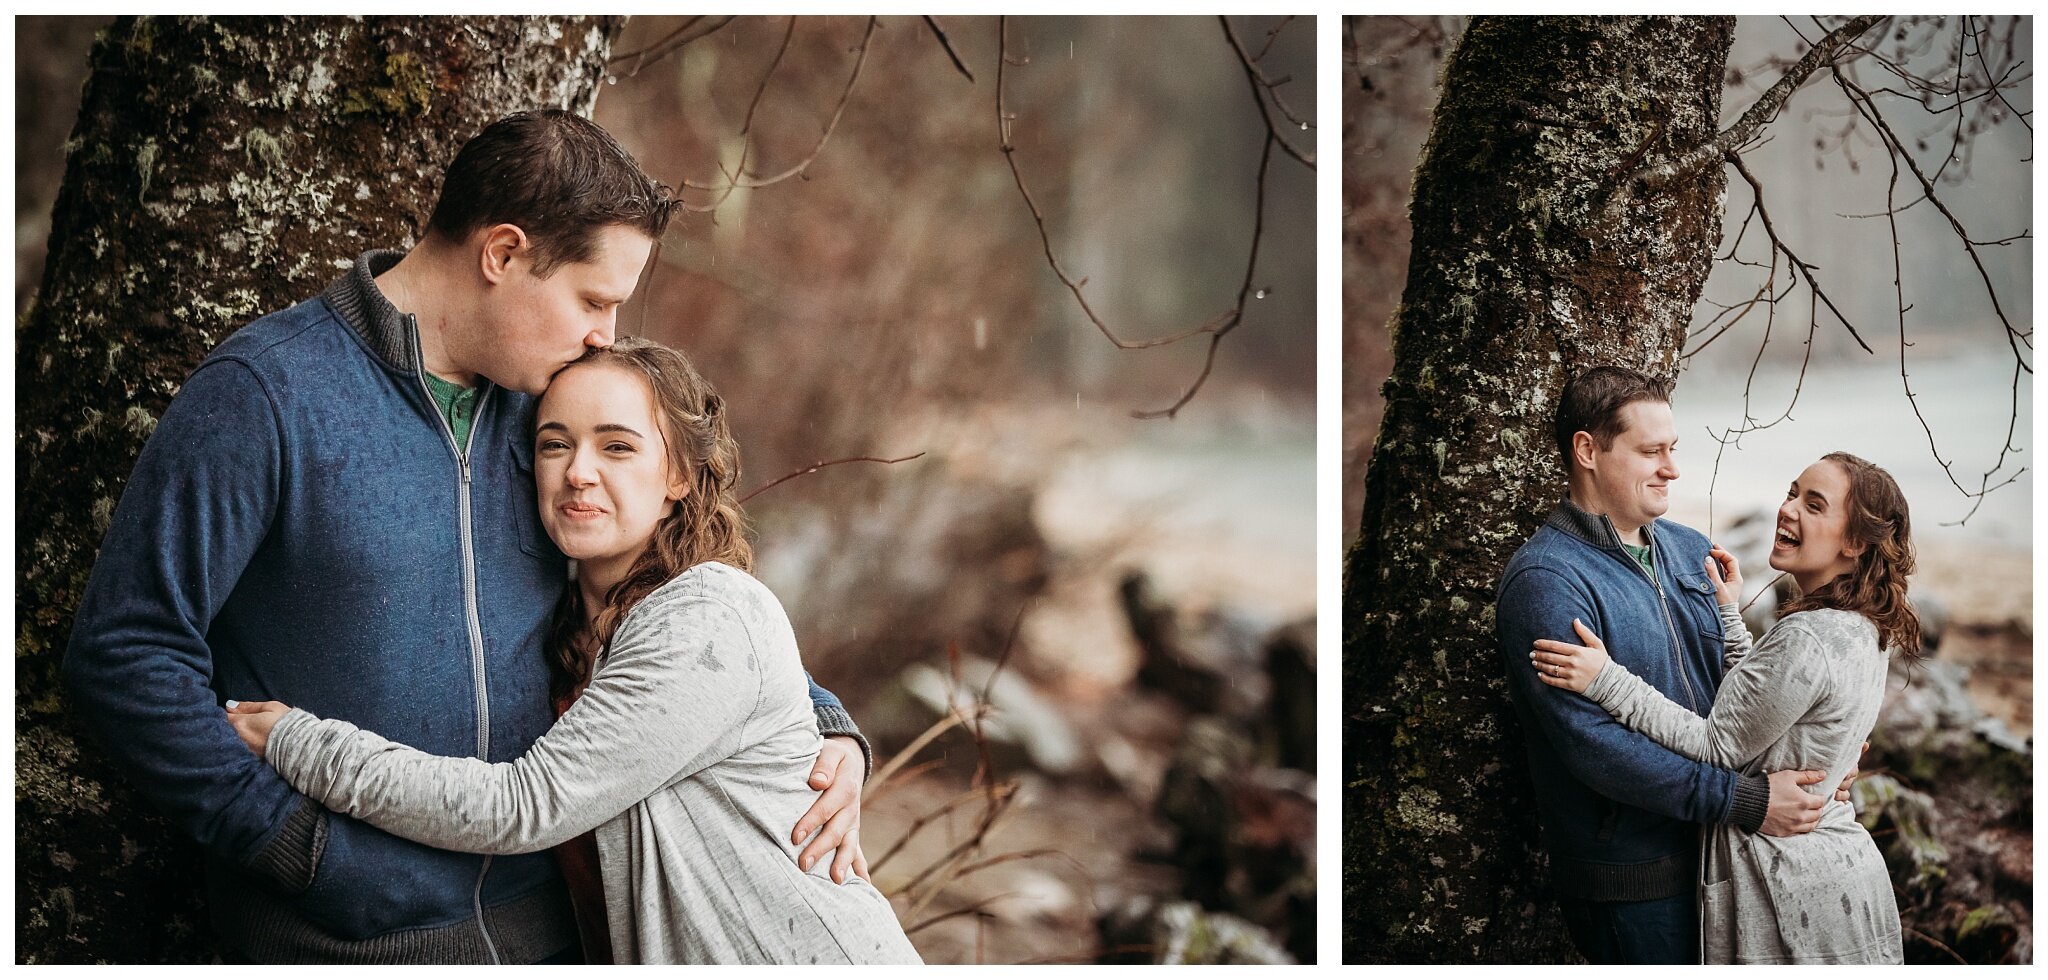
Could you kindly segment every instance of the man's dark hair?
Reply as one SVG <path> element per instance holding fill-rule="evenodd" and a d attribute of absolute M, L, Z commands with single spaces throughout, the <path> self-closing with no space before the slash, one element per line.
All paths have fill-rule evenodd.
<path fill-rule="evenodd" d="M 1622 413 L 1632 403 L 1648 400 L 1668 403 L 1676 379 L 1655 377 L 1627 368 L 1612 366 L 1601 366 L 1586 371 L 1568 382 L 1561 396 L 1554 427 L 1555 438 L 1567 472 L 1571 473 L 1573 436 L 1580 431 L 1588 432 L 1601 450 L 1610 449 L 1615 438 L 1626 429 Z"/>
<path fill-rule="evenodd" d="M 597 234 L 608 226 L 625 224 L 658 241 L 667 226 L 673 204 L 671 189 L 652 180 L 610 134 L 591 121 L 561 109 L 541 109 L 516 113 L 491 123 L 462 147 L 448 169 L 428 227 L 436 234 L 458 243 L 480 229 L 508 222 L 528 234 L 536 275 L 546 277 L 560 264 L 591 259 Z"/>

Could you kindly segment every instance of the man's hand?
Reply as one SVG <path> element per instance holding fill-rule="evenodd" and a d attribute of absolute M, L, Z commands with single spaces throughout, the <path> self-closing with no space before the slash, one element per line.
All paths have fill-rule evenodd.
<path fill-rule="evenodd" d="M 1819 783 L 1827 774 L 1821 771 L 1782 770 L 1768 774 L 1770 795 L 1766 817 L 1760 829 L 1762 833 L 1778 837 L 1790 837 L 1809 832 L 1818 826 L 1822 810 L 1827 802 L 1827 797 L 1806 792 L 1802 787 Z"/>
<path fill-rule="evenodd" d="M 237 702 L 230 704 L 227 708 L 229 722 L 243 742 L 259 757 L 265 756 L 269 732 L 291 710 L 287 705 L 273 701 L 256 702 Z"/>
<path fill-rule="evenodd" d="M 810 836 L 810 842 L 798 856 L 798 865 L 807 872 L 825 852 L 838 849 L 831 866 L 831 878 L 843 885 L 849 873 L 864 880 L 868 879 L 868 868 L 859 844 L 860 796 L 865 777 L 865 760 L 857 741 L 844 735 L 826 738 L 807 784 L 822 793 L 799 820 L 792 835 L 792 843 L 802 844 Z"/>

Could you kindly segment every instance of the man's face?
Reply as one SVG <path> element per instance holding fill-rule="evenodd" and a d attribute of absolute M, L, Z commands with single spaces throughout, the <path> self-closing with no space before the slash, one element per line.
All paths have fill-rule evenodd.
<path fill-rule="evenodd" d="M 1588 436 L 1580 442 L 1591 444 L 1590 464 L 1580 455 L 1592 478 L 1595 510 L 1606 514 L 1623 533 L 1649 524 L 1669 510 L 1669 483 L 1680 476 L 1674 457 L 1676 436 L 1673 414 L 1668 403 L 1649 399 L 1633 402 L 1621 411 L 1624 429 L 1605 450 Z"/>
<path fill-rule="evenodd" d="M 534 276 L 531 248 L 514 250 L 501 278 L 491 287 L 485 309 L 486 326 L 480 337 L 485 349 L 475 352 L 475 370 L 500 385 L 536 395 L 544 391 L 554 374 L 581 356 L 586 348 L 610 346 L 614 338 L 617 309 L 632 293 L 653 245 L 652 240 L 635 228 L 613 224 L 596 235 L 594 251 L 587 261 L 559 263 L 545 280 Z"/>

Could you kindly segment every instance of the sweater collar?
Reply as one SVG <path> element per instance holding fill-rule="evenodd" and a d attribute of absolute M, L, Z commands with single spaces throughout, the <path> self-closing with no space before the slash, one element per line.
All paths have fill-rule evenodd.
<path fill-rule="evenodd" d="M 348 271 L 334 281 L 323 294 L 329 304 L 379 358 L 397 370 L 414 374 L 417 369 L 412 327 L 407 316 L 396 309 L 376 285 L 374 277 L 388 270 L 406 255 L 402 250 L 379 249 L 362 252 Z"/>
<path fill-rule="evenodd" d="M 1596 547 L 1617 551 L 1622 550 L 1622 543 L 1610 518 L 1603 514 L 1594 514 L 1578 507 L 1566 496 L 1546 517 L 1545 524 Z M 1647 541 L 1654 533 L 1655 520 L 1643 528 Z"/>

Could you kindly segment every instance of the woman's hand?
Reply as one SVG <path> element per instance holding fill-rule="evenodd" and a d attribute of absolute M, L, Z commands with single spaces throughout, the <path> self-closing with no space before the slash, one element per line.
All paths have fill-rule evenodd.
<path fill-rule="evenodd" d="M 236 702 L 227 708 L 229 722 L 243 742 L 259 757 L 265 756 L 269 734 L 278 721 L 290 711 L 289 705 L 274 701 Z"/>
<path fill-rule="evenodd" d="M 1553 687 L 1561 687 L 1576 693 L 1583 693 L 1610 660 L 1600 638 L 1575 617 L 1572 625 L 1579 636 L 1588 645 L 1582 646 L 1551 640 L 1537 640 L 1531 655 L 1532 666 L 1537 670 L 1540 680 Z"/>
<path fill-rule="evenodd" d="M 1737 560 L 1732 553 L 1716 545 L 1710 548 L 1709 556 L 1705 563 L 1706 573 L 1716 589 L 1717 604 L 1740 604 L 1743 581 Z"/>
<path fill-rule="evenodd" d="M 865 759 L 857 741 L 845 736 L 832 736 L 825 739 L 808 783 L 811 789 L 822 791 L 819 797 L 801 817 L 792 834 L 792 843 L 810 842 L 798 856 L 798 865 L 807 872 L 825 852 L 836 850 L 830 871 L 834 882 L 844 885 L 849 875 L 869 881 L 867 864 L 859 842 L 860 797 L 865 777 Z"/>

